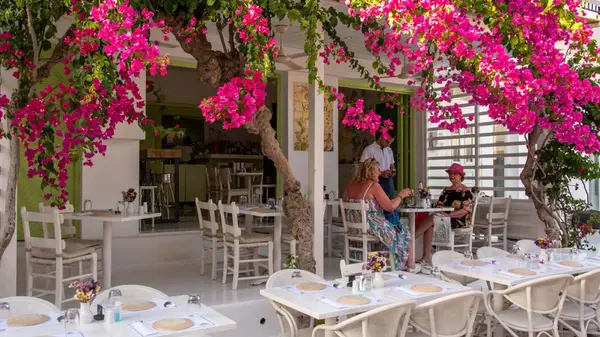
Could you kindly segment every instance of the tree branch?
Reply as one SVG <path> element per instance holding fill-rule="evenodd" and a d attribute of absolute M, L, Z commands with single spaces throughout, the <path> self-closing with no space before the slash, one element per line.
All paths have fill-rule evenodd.
<path fill-rule="evenodd" d="M 223 48 L 223 52 L 226 53 L 228 52 L 226 45 L 226 44 L 223 33 L 223 28 L 219 28 L 217 29 L 218 31 L 221 43 Z"/>
<path fill-rule="evenodd" d="M 37 68 L 39 64 L 39 49 L 36 32 L 35 32 L 32 21 L 32 16 L 31 11 L 27 2 L 26 3 L 26 10 L 28 27 L 28 31 L 30 35 L 32 43 L 33 57 L 33 65 L 35 66 L 32 71 L 31 79 L 34 81 L 37 79 Z M 33 87 L 29 90 L 34 90 L 34 85 Z"/>
<path fill-rule="evenodd" d="M 58 41 L 49 60 L 45 62 L 46 63 L 39 68 L 35 81 L 36 84 L 42 81 L 48 77 L 53 67 L 64 59 L 65 53 L 67 49 L 67 45 L 65 42 L 65 38 L 71 35 L 75 27 L 74 25 L 71 25 L 65 33 Z"/>
<path fill-rule="evenodd" d="M 234 33 L 234 28 L 233 24 L 230 24 L 229 27 L 229 41 L 230 49 L 231 51 L 236 50 L 234 38 L 235 32 Z"/>

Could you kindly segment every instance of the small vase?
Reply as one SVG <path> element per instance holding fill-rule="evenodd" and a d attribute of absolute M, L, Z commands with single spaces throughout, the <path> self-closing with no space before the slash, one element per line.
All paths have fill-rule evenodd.
<path fill-rule="evenodd" d="M 425 208 L 429 208 L 428 205 L 428 200 L 426 199 L 421 199 L 421 207 L 427 209 Z"/>
<path fill-rule="evenodd" d="M 548 262 L 549 261 L 549 257 L 548 253 L 546 249 L 541 249 L 539 256 L 539 263 L 541 263 L 543 264 Z"/>
<path fill-rule="evenodd" d="M 383 274 L 380 272 L 376 272 L 374 276 L 373 285 L 373 286 L 375 289 L 379 289 L 384 288 L 384 281 Z"/>
<path fill-rule="evenodd" d="M 133 202 L 128 202 L 126 208 L 126 212 L 124 212 L 128 215 L 133 215 L 135 211 L 134 209 Z"/>
<path fill-rule="evenodd" d="M 80 303 L 79 316 L 81 325 L 82 324 L 88 324 L 93 322 L 94 320 L 93 314 L 90 309 L 90 303 Z"/>

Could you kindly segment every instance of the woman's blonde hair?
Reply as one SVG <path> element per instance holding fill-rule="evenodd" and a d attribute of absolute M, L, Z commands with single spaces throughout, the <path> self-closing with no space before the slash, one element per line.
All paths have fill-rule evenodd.
<path fill-rule="evenodd" d="M 379 163 L 374 159 L 368 159 L 361 163 L 358 170 L 356 174 L 352 180 L 353 183 L 361 183 L 374 182 L 378 181 L 379 175 Z"/>

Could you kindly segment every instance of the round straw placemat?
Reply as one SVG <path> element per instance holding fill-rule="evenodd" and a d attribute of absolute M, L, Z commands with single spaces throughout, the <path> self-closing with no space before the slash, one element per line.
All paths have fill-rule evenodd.
<path fill-rule="evenodd" d="M 512 268 L 514 269 L 509 269 L 508 272 L 513 274 L 527 276 L 532 276 L 538 274 L 534 271 L 532 271 L 527 269 L 517 268 Z"/>
<path fill-rule="evenodd" d="M 360 295 L 350 295 L 346 296 L 338 297 L 337 301 L 338 303 L 346 305 L 365 305 L 371 303 L 370 299 Z"/>
<path fill-rule="evenodd" d="M 559 265 L 570 267 L 583 267 L 583 264 L 580 263 L 575 261 L 563 261 L 559 262 Z"/>
<path fill-rule="evenodd" d="M 390 276 L 386 274 L 382 274 L 382 277 L 384 281 L 388 281 L 387 280 L 391 279 L 391 276 Z"/>
<path fill-rule="evenodd" d="M 163 319 L 155 322 L 152 325 L 153 328 L 160 331 L 178 331 L 187 329 L 193 326 L 193 321 L 189 319 L 183 318 L 171 318 L 167 319 Z"/>
<path fill-rule="evenodd" d="M 469 266 L 485 266 L 489 263 L 483 262 L 485 261 L 471 260 L 465 260 L 461 262 L 462 265 Z"/>
<path fill-rule="evenodd" d="M 325 289 L 326 287 L 324 284 L 320 283 L 301 283 L 296 286 L 297 289 L 303 291 L 319 291 Z"/>
<path fill-rule="evenodd" d="M 132 312 L 143 311 L 153 309 L 156 305 L 157 304 L 151 301 L 137 300 L 139 301 L 130 301 L 123 304 L 122 307 L 123 310 Z"/>
<path fill-rule="evenodd" d="M 409 288 L 413 291 L 423 293 L 436 293 L 444 291 L 442 290 L 444 289 L 439 286 L 431 284 L 416 284 L 418 285 L 414 285 Z"/>
<path fill-rule="evenodd" d="M 38 325 L 46 322 L 49 320 L 49 316 L 41 314 L 24 314 L 18 316 L 12 317 L 7 319 L 7 326 L 18 327 L 22 327 Z"/>
<path fill-rule="evenodd" d="M 514 259 L 518 259 L 523 260 L 524 258 L 524 256 L 520 255 L 512 254 L 507 255 L 508 258 Z"/>

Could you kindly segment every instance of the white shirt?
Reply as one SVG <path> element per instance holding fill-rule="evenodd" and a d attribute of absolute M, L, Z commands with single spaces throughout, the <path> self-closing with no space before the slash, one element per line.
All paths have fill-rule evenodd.
<path fill-rule="evenodd" d="M 383 171 L 389 170 L 391 165 L 395 163 L 393 153 L 391 148 L 389 147 L 382 149 L 380 145 L 375 142 L 363 149 L 362 157 L 360 161 L 364 162 L 365 160 L 373 158 L 378 162 L 380 166 L 380 170 Z"/>

